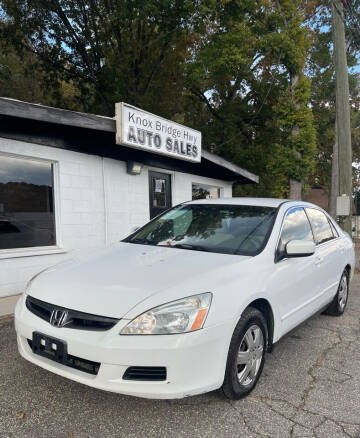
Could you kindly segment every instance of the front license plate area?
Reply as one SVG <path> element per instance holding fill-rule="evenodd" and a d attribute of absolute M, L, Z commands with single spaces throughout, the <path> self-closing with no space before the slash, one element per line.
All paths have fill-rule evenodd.
<path fill-rule="evenodd" d="M 33 353 L 63 364 L 67 361 L 67 347 L 65 342 L 61 340 L 44 335 L 38 332 L 33 332 L 32 347 Z"/>

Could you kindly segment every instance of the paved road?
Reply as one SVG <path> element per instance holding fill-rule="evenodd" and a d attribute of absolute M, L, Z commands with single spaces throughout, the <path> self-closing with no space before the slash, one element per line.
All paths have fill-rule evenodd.
<path fill-rule="evenodd" d="M 276 345 L 273 353 L 268 355 L 263 375 L 255 391 L 246 399 L 235 402 L 228 401 L 217 392 L 176 401 L 151 401 L 98 391 L 54 375 L 24 361 L 17 354 L 12 320 L 0 320 L 0 437 L 68 438 L 99 437 L 157 438 L 198 437 L 325 437 L 360 437 L 360 275 L 353 282 L 349 306 L 344 316 L 337 318 L 321 315 L 311 319 Z"/>

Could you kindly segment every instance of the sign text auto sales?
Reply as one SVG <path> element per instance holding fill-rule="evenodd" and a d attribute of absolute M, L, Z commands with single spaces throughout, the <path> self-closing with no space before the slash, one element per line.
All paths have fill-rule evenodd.
<path fill-rule="evenodd" d="M 144 150 L 190 161 L 201 162 L 201 132 L 191 129 L 187 127 L 139 109 L 124 103 L 120 103 L 116 105 L 116 121 L 117 125 L 116 140 L 117 143 Z"/>

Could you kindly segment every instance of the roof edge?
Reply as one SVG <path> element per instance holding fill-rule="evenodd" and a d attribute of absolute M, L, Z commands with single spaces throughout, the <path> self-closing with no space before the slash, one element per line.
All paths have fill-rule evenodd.
<path fill-rule="evenodd" d="M 202 157 L 214 163 L 231 171 L 236 174 L 238 174 L 250 180 L 255 183 L 259 183 L 259 176 L 256 175 L 228 161 L 217 155 L 213 154 L 208 151 L 204 149 L 202 149 Z"/>
<path fill-rule="evenodd" d="M 104 116 L 85 113 L 37 104 L 31 103 L 9 98 L 0 97 L 0 114 L 10 116 L 46 122 L 54 123 L 64 125 L 98 130 L 110 132 L 115 132 L 116 128 L 115 121 L 113 118 Z"/>
<path fill-rule="evenodd" d="M 95 130 L 109 132 L 116 132 L 116 125 L 115 118 L 110 117 L 67 110 L 23 101 L 4 97 L 0 97 L 0 115 L 16 117 L 44 122 Z M 234 181 L 236 181 L 236 174 L 249 180 L 249 182 L 256 183 L 260 182 L 258 176 L 246 170 L 241 168 L 217 155 L 213 154 L 202 148 L 202 157 L 206 160 L 214 164 L 224 168 L 234 173 Z"/>

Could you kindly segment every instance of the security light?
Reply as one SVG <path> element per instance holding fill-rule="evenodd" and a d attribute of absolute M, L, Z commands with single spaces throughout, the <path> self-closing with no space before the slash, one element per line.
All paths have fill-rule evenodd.
<path fill-rule="evenodd" d="M 127 173 L 133 175 L 137 175 L 141 174 L 141 172 L 143 165 L 140 163 L 135 162 L 131 161 L 128 161 L 127 164 Z"/>

